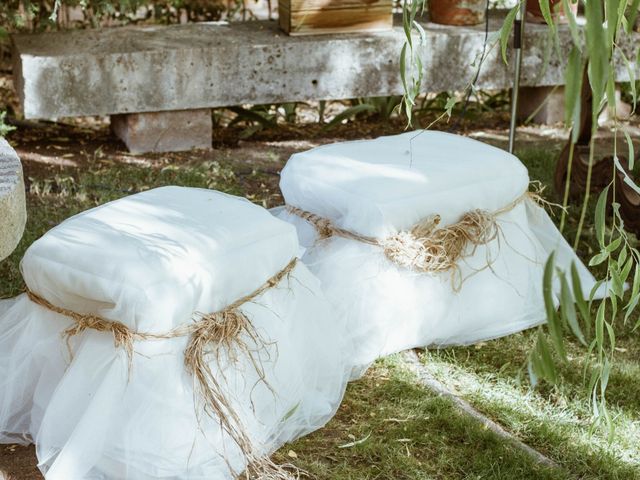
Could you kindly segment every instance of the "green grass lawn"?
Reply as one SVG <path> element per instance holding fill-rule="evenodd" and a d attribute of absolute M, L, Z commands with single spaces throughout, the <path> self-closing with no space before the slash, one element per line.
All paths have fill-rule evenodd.
<path fill-rule="evenodd" d="M 590 415 L 579 346 L 569 343 L 570 361 L 562 368 L 564 380 L 557 386 L 541 385 L 532 390 L 521 372 L 534 336 L 529 332 L 475 346 L 427 352 L 421 358 L 434 376 L 508 430 L 559 464 L 559 470 L 539 466 L 527 456 L 454 408 L 452 403 L 424 389 L 398 355 L 377 363 L 364 378 L 350 385 L 344 403 L 336 416 L 325 428 L 282 449 L 277 455 L 280 461 L 292 461 L 316 478 L 325 480 L 406 479 L 640 479 L 640 346 L 633 331 L 619 331 L 616 365 L 611 376 L 609 398 L 617 431 L 613 443 L 608 443 L 604 431 L 590 432 Z M 250 171 L 240 180 L 233 163 L 217 161 L 179 163 L 157 162 L 134 164 L 102 162 L 80 168 L 28 171 L 28 200 L 29 218 L 25 235 L 17 251 L 0 265 L 0 297 L 16 296 L 23 288 L 18 261 L 28 246 L 46 231 L 72 214 L 116 198 L 156 186 L 171 184 L 212 188 L 248 197 L 260 204 L 269 204 L 277 193 L 274 180 L 262 178 L 260 171 Z M 549 185 L 556 152 L 545 150 L 526 150 L 519 154 L 530 170 L 531 177 Z M 593 228 L 590 222 L 579 252 L 585 259 L 594 252 Z M 566 231 L 571 241 L 577 223 L 573 214 Z"/>

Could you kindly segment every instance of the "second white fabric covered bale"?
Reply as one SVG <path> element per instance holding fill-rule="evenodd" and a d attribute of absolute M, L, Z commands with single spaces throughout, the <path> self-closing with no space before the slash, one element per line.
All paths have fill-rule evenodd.
<path fill-rule="evenodd" d="M 575 261 L 586 292 L 595 282 L 541 207 L 528 195 L 529 181 L 527 170 L 514 155 L 470 139 L 439 132 L 423 131 L 371 140 L 332 144 L 292 156 L 282 173 L 281 188 L 288 207 L 278 215 L 296 225 L 302 244 L 308 249 L 303 260 L 321 280 L 323 289 L 339 316 L 345 319 L 355 351 L 351 359 L 356 377 L 376 358 L 411 347 L 466 344 L 507 335 L 537 325 L 546 319 L 541 285 L 544 265 L 552 251 L 556 251 L 556 264 L 566 269 Z M 463 245 L 459 256 L 454 250 Z"/>
<path fill-rule="evenodd" d="M 315 277 L 295 258 L 299 247 L 294 229 L 248 201 L 208 190 L 166 187 L 112 202 L 71 218 L 34 243 L 27 252 L 21 267 L 30 292 L 0 306 L 0 443 L 35 442 L 40 467 L 47 480 L 121 479 L 125 480 L 170 479 L 229 479 L 243 471 L 250 459 L 227 428 L 227 421 L 247 436 L 254 458 L 269 454 L 281 444 L 322 426 L 336 412 L 346 384 L 343 329 L 333 322 Z M 205 402 L 198 374 L 209 369 L 209 388 L 229 406 L 217 411 Z M 252 324 L 219 341 L 215 339 L 221 329 L 245 318 Z M 188 355 L 188 350 L 204 347 L 203 355 Z M 203 360 L 202 366 L 189 364 L 188 360 Z M 69 352 L 64 337 L 69 337 Z"/>

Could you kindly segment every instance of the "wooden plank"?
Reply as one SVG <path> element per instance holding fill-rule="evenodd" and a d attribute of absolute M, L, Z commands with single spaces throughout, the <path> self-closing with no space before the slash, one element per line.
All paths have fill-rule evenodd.
<path fill-rule="evenodd" d="M 387 30 L 392 28 L 392 17 L 387 11 L 370 9 L 369 11 L 356 13 L 351 11 L 329 11 L 317 13 L 301 12 L 296 12 L 291 15 L 291 23 L 290 34 L 293 35 L 324 33 L 375 31 Z"/>
<path fill-rule="evenodd" d="M 283 3 L 290 9 L 294 11 L 305 10 L 319 10 L 344 9 L 362 10 L 362 9 L 374 7 L 388 7 L 390 11 L 392 7 L 392 0 L 283 0 Z"/>
<path fill-rule="evenodd" d="M 391 29 L 393 25 L 391 0 L 280 0 L 279 5 L 279 23 L 281 28 L 291 35 L 302 35 L 332 33 L 369 32 L 387 30 Z"/>

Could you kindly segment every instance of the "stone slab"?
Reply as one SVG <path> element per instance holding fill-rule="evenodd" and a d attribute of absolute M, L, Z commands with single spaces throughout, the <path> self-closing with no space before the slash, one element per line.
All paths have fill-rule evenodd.
<path fill-rule="evenodd" d="M 17 35 L 13 37 L 15 83 L 26 118 L 54 119 L 62 117 L 209 108 L 249 103 L 256 104 L 401 94 L 403 90 L 399 74 L 399 56 L 404 40 L 403 30 L 397 20 L 394 29 L 386 32 L 299 37 L 290 37 L 279 30 L 276 22 L 204 23 L 168 26 L 135 26 L 118 28 Z M 483 25 L 472 27 L 455 27 L 425 23 L 426 41 L 423 50 L 425 74 L 422 91 L 437 92 L 463 89 L 475 75 L 472 64 L 482 49 L 485 36 Z M 567 27 L 560 27 L 560 59 L 555 57 L 545 66 L 545 51 L 549 48 L 546 26 L 527 25 L 527 37 L 523 60 L 522 86 L 549 86 L 563 83 L 563 69 L 570 47 L 570 35 Z M 481 89 L 501 89 L 511 87 L 513 62 L 505 66 L 496 47 L 489 54 L 477 84 Z M 628 58 L 635 58 L 633 51 L 640 42 L 640 33 L 623 39 Z M 490 20 L 490 32 L 497 32 L 503 17 L 495 15 Z M 619 80 L 628 80 L 628 72 L 620 60 L 617 69 Z"/>
<path fill-rule="evenodd" d="M 16 153 L 6 140 L 0 136 L 0 260 L 6 258 L 16 247 L 22 236 L 26 222 L 26 207 L 23 175 L 21 163 Z"/>
<path fill-rule="evenodd" d="M 184 151 L 194 149 L 210 149 L 212 144 L 212 121 L 210 109 L 186 110 L 146 113 L 121 114 L 111 116 L 111 126 L 113 131 L 127 146 L 130 152 L 135 153 Z"/>

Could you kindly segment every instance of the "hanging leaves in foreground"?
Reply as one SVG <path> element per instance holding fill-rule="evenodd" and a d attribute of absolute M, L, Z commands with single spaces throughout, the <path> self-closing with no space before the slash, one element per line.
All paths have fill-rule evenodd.
<path fill-rule="evenodd" d="M 606 393 L 611 372 L 615 365 L 616 329 L 619 323 L 633 318 L 634 324 L 640 332 L 640 254 L 625 230 L 614 196 L 620 194 L 618 184 L 613 182 L 600 193 L 595 206 L 594 222 L 597 251 L 588 262 L 601 275 L 587 297 L 582 289 L 578 267 L 574 264 L 567 270 L 557 268 L 553 254 L 546 262 L 543 281 L 543 293 L 548 325 L 538 328 L 535 344 L 529 354 L 527 367 L 533 386 L 541 380 L 557 382 L 561 374 L 558 366 L 567 359 L 565 343 L 567 336 L 573 336 L 584 348 L 585 371 L 589 386 L 594 428 L 603 425 L 613 436 L 613 424 L 607 408 Z M 565 72 L 566 90 L 565 119 L 568 127 L 573 129 L 573 142 L 578 139 L 581 114 L 580 109 L 584 78 L 583 73 L 586 65 L 592 98 L 592 138 L 597 128 L 597 118 L 602 109 L 615 106 L 615 58 L 621 58 L 631 79 L 635 79 L 635 65 L 640 57 L 640 46 L 636 45 L 631 62 L 621 46 L 619 35 L 631 32 L 640 7 L 640 0 L 579 0 L 583 7 L 586 23 L 579 27 L 570 7 L 574 0 L 561 0 L 572 44 L 563 54 L 568 60 Z M 416 45 L 412 36 L 419 7 L 424 7 L 424 0 L 405 1 L 403 7 L 403 24 L 407 40 L 401 54 L 401 75 L 405 91 L 404 104 L 406 114 L 411 120 L 411 112 L 420 84 L 415 81 L 421 80 L 422 64 L 415 54 Z M 507 13 L 498 32 L 493 37 L 489 50 L 499 44 L 501 59 L 507 64 L 507 50 L 520 2 Z M 529 0 L 539 2 L 553 43 L 559 50 L 561 44 L 548 0 Z M 612 157 L 625 185 L 639 193 L 640 188 L 621 165 L 614 142 Z M 585 216 L 592 199 L 588 192 L 584 198 L 575 241 L 576 248 L 580 243 Z M 634 146 L 627 132 L 623 130 L 627 145 L 630 168 L 634 166 Z M 590 146 L 588 177 L 590 181 L 595 154 L 593 141 Z M 441 116 L 447 116 L 454 104 L 451 98 Z M 614 115 L 613 137 L 617 139 L 618 125 Z M 634 104 L 638 96 L 634 85 L 631 89 Z M 562 204 L 566 210 L 569 195 Z M 569 187 L 567 175 L 565 190 Z M 553 292 L 559 292 L 559 299 Z"/>

